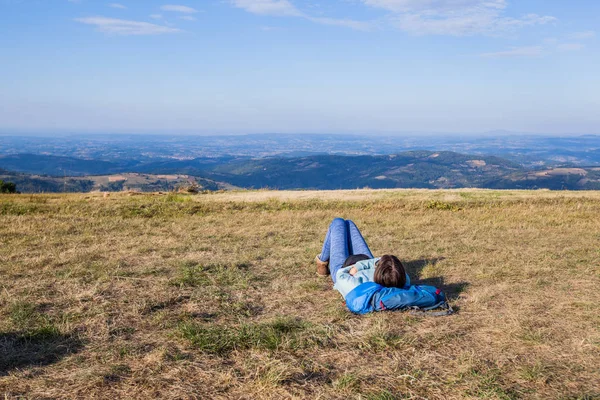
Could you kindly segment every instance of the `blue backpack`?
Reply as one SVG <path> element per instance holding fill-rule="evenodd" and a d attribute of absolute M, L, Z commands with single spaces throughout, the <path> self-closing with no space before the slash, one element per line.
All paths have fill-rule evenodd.
<path fill-rule="evenodd" d="M 371 312 L 387 310 L 393 310 L 414 309 L 422 311 L 427 311 L 443 307 L 445 311 L 426 314 L 434 316 L 451 314 L 453 311 L 447 302 L 445 294 L 439 289 L 432 286 L 422 285 L 414 285 L 403 288 L 391 288 L 383 286 L 373 282 L 366 282 L 353 289 L 346 297 L 346 305 L 351 312 L 358 314 L 365 314 Z"/>

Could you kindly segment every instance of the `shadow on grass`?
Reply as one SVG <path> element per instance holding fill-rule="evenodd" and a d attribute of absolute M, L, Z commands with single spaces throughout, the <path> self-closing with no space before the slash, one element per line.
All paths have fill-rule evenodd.
<path fill-rule="evenodd" d="M 424 279 L 416 279 L 416 278 L 421 276 L 424 268 L 429 265 L 435 266 L 438 262 L 443 261 L 445 257 L 438 257 L 440 258 L 422 259 L 409 261 L 403 263 L 404 266 L 411 279 L 415 278 L 414 284 L 429 285 L 440 288 L 445 293 L 448 300 L 455 300 L 469 286 L 469 282 L 445 283 L 444 277 L 441 276 L 437 277 L 432 277 Z"/>
<path fill-rule="evenodd" d="M 305 385 L 304 386 L 310 383 L 322 385 L 323 384 L 328 384 L 332 382 L 331 374 L 327 372 L 319 371 L 313 371 L 309 372 L 305 371 L 301 373 L 295 373 L 290 377 L 282 381 L 282 385 L 283 384 L 291 385 L 289 384 Z"/>
<path fill-rule="evenodd" d="M 83 342 L 72 335 L 66 335 L 51 331 L 46 332 L 37 332 L 34 334 L 23 332 L 14 332 L 0 333 L 0 376 L 5 376 L 11 371 L 16 369 L 37 366 L 42 366 L 54 363 L 71 354 L 78 353 L 83 347 Z"/>

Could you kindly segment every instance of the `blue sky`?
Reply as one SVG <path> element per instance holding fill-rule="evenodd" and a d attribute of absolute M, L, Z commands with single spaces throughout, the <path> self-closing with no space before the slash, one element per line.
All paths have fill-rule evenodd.
<path fill-rule="evenodd" d="M 600 2 L 593 0 L 312 0 L 136 0 L 103 1 L 93 0 L 0 0 L 0 130 L 4 132 L 61 132 L 236 133 L 274 132 L 293 133 L 378 133 L 443 132 L 474 133 L 496 130 L 560 134 L 600 132 L 600 54 L 599 50 Z"/>

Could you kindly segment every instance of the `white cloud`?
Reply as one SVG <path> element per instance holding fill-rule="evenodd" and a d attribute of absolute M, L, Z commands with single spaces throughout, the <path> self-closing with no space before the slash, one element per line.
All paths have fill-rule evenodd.
<path fill-rule="evenodd" d="M 187 6 L 181 5 L 164 5 L 160 7 L 161 10 L 166 11 L 173 12 L 177 12 L 189 14 L 197 13 L 198 11 L 195 9 Z"/>
<path fill-rule="evenodd" d="M 321 25 L 339 26 L 359 30 L 368 30 L 370 23 L 347 19 L 340 19 L 324 17 L 315 17 L 305 13 L 300 10 L 288 0 L 230 0 L 232 5 L 253 14 L 265 16 L 294 17 L 299 17 Z"/>
<path fill-rule="evenodd" d="M 145 22 L 117 19 L 102 17 L 89 17 L 87 18 L 79 18 L 75 20 L 85 24 L 96 26 L 99 31 L 110 34 L 119 35 L 154 35 L 181 32 L 179 29 L 154 24 Z"/>
<path fill-rule="evenodd" d="M 504 15 L 507 4 L 506 0 L 362 0 L 366 5 L 387 10 L 392 13 L 391 19 L 398 28 L 409 33 L 417 35 L 446 35 L 459 36 L 482 35 L 499 35 L 521 27 L 544 24 L 556 21 L 555 17 L 530 14 L 517 18 L 508 17 Z"/>
<path fill-rule="evenodd" d="M 109 7 L 113 8 L 122 9 L 126 9 L 127 7 L 121 4 L 117 3 L 111 3 L 110 2 Z"/>
<path fill-rule="evenodd" d="M 502 9 L 506 7 L 506 0 L 489 0 L 485 1 L 477 0 L 362 0 L 367 5 L 382 8 L 396 12 L 416 12 L 437 10 L 438 12 L 445 11 L 450 11 L 465 8 L 479 6 L 483 4 L 486 7 Z"/>
<path fill-rule="evenodd" d="M 243 9 L 251 13 L 260 15 L 281 16 L 303 16 L 305 15 L 287 0 L 232 0 L 232 2 L 235 7 Z"/>
<path fill-rule="evenodd" d="M 481 57 L 490 58 L 515 57 L 534 57 L 550 55 L 559 52 L 571 52 L 583 50 L 586 46 L 582 43 L 574 42 L 565 42 L 555 38 L 547 38 L 543 40 L 541 45 L 535 46 L 514 47 L 504 51 L 492 52 L 480 54 Z M 572 38 L 573 34 L 566 37 Z M 584 38 L 589 36 L 585 35 Z"/>
<path fill-rule="evenodd" d="M 577 51 L 581 50 L 585 48 L 585 45 L 580 43 L 565 43 L 557 45 L 557 49 L 560 51 Z"/>
<path fill-rule="evenodd" d="M 305 17 L 309 20 L 318 24 L 336 26 L 345 27 L 357 30 L 361 30 L 368 31 L 371 27 L 371 23 L 367 22 L 345 19 L 340 19 L 321 17 Z"/>
<path fill-rule="evenodd" d="M 494 58 L 517 57 L 538 57 L 544 54 L 544 48 L 541 46 L 527 46 L 525 47 L 513 47 L 512 49 L 504 51 L 486 53 L 480 54 L 481 57 L 488 58 Z"/>
<path fill-rule="evenodd" d="M 157 20 L 159 20 L 163 18 L 164 17 L 160 14 L 152 14 L 151 13 L 150 18 Z"/>
<path fill-rule="evenodd" d="M 195 17 L 187 15 L 188 16 L 183 16 L 179 17 L 180 19 L 190 21 L 196 21 L 197 19 Z"/>
<path fill-rule="evenodd" d="M 576 32 L 569 35 L 569 38 L 578 40 L 589 39 L 596 37 L 596 33 L 597 32 L 589 30 L 591 31 Z"/>
<path fill-rule="evenodd" d="M 389 11 L 389 21 L 399 29 L 416 35 L 426 35 L 430 34 L 459 36 L 480 35 L 497 36 L 522 27 L 545 24 L 556 21 L 554 17 L 535 14 L 529 14 L 516 18 L 506 16 L 507 0 L 359 0 L 365 5 Z M 235 6 L 254 14 L 270 16 L 292 16 L 305 18 L 313 22 L 325 25 L 342 26 L 360 30 L 370 30 L 376 22 L 313 16 L 302 11 L 295 6 L 291 0 L 228 0 Z"/>

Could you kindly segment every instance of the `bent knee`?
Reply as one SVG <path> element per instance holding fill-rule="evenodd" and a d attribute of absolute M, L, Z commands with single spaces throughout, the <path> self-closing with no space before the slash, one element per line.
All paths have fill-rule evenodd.
<path fill-rule="evenodd" d="M 331 222 L 331 226 L 344 225 L 345 225 L 345 220 L 342 218 L 336 218 Z"/>

